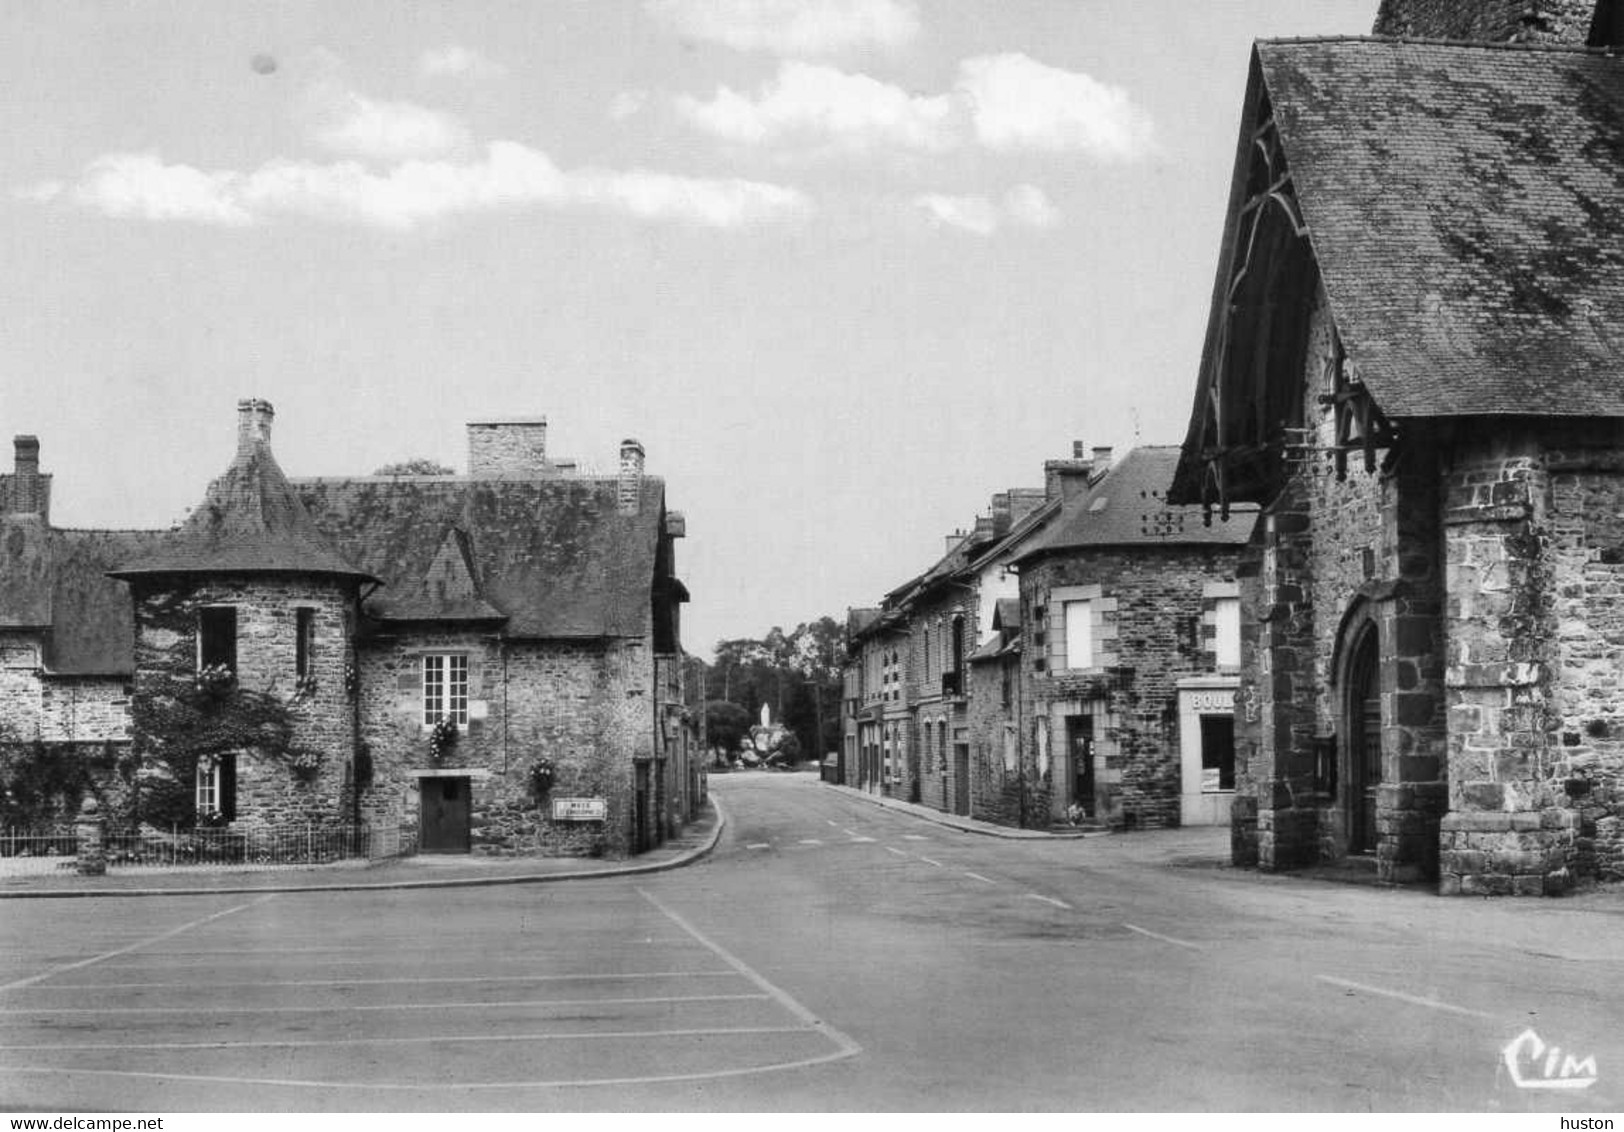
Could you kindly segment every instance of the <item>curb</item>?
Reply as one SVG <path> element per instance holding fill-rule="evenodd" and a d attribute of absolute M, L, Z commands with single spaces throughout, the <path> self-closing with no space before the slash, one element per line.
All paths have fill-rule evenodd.
<path fill-rule="evenodd" d="M 823 783 L 828 787 L 839 790 L 843 794 L 895 812 L 908 814 L 937 825 L 967 833 L 1010 840 L 1081 840 L 1086 838 L 1111 836 L 1108 830 L 1058 832 L 1008 828 L 943 814 L 918 805 L 868 793 L 852 787 L 831 783 Z"/>
<path fill-rule="evenodd" d="M 621 866 L 606 869 L 493 877 L 478 877 L 373 883 L 243 886 L 210 888 L 64 889 L 0 892 L 0 900 L 209 896 L 266 893 L 366 892 L 501 886 L 610 878 L 663 872 L 691 864 L 709 855 L 718 843 L 727 823 L 725 810 L 714 796 L 708 799 L 716 814 L 715 827 L 705 842 L 668 860 Z"/>

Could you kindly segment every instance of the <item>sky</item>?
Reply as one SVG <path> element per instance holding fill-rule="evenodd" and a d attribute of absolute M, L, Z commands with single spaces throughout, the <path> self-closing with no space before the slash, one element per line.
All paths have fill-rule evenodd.
<path fill-rule="evenodd" d="M 275 404 L 274 452 L 289 476 L 361 474 L 415 456 L 466 469 L 466 420 L 546 416 L 551 453 L 612 473 L 622 438 L 637 437 L 688 525 L 677 566 L 693 596 L 683 615 L 688 651 L 868 605 L 928 566 L 1001 490 L 1042 485 L 1042 463 L 1084 445 L 1178 444 L 1189 416 L 1253 38 L 1368 33 L 1379 0 L 276 0 L 6 0 L 0 12 L 0 433 L 38 435 L 57 526 L 153 528 L 177 521 L 232 458 L 239 397 Z"/>

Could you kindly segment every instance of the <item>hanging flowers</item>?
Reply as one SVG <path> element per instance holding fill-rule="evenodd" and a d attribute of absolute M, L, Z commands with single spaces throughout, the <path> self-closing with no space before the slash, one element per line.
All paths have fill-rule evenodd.
<path fill-rule="evenodd" d="M 545 758 L 540 758 L 532 766 L 530 770 L 530 780 L 532 789 L 538 798 L 546 795 L 553 785 L 557 774 L 552 760 Z"/>
<path fill-rule="evenodd" d="M 429 740 L 431 756 L 436 760 L 442 758 L 455 745 L 458 735 L 457 725 L 451 718 L 442 716 L 430 729 Z"/>
<path fill-rule="evenodd" d="M 235 675 L 232 669 L 224 664 L 210 664 L 199 669 L 194 679 L 194 685 L 197 691 L 206 695 L 217 697 L 229 692 L 235 685 Z"/>
<path fill-rule="evenodd" d="M 347 695 L 353 698 L 356 694 L 359 686 L 359 677 L 357 669 L 353 661 L 346 664 L 343 677 L 344 687 Z"/>

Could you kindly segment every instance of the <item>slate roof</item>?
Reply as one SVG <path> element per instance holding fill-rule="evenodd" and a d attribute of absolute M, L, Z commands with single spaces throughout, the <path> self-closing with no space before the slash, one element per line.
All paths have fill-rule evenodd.
<path fill-rule="evenodd" d="M 1129 451 L 1086 491 L 1067 501 L 1049 527 L 1015 556 L 1016 563 L 1046 554 L 1084 548 L 1112 546 L 1244 545 L 1251 533 L 1256 507 L 1235 506 L 1227 523 L 1215 516 L 1207 525 L 1201 505 L 1170 505 L 1165 497 L 1181 455 L 1179 446 L 1142 446 Z"/>
<path fill-rule="evenodd" d="M 134 619 L 126 586 L 107 575 L 116 564 L 155 551 L 164 532 L 54 529 L 35 518 L 0 519 L 0 628 L 41 631 L 44 647 L 43 663 L 48 671 L 64 675 L 127 675 L 133 672 Z"/>
<path fill-rule="evenodd" d="M 1357 39 L 1258 42 L 1244 134 L 1250 136 L 1260 81 L 1274 112 L 1297 197 L 1351 366 L 1389 418 L 1475 415 L 1624 416 L 1624 169 L 1624 59 L 1599 51 Z M 1245 157 L 1237 171 L 1237 194 L 1243 190 Z"/>
<path fill-rule="evenodd" d="M 384 583 L 363 604 L 367 615 L 386 621 L 437 620 L 492 611 L 506 618 L 505 634 L 525 638 L 639 637 L 649 633 L 656 555 L 664 514 L 664 483 L 659 477 L 644 476 L 638 514 L 620 514 L 615 477 L 475 478 L 460 476 L 299 479 L 293 485 L 314 524 L 346 558 Z M 464 535 L 473 591 L 454 584 L 436 597 L 426 585 L 450 533 Z M 441 605 L 444 598 L 467 603 L 466 608 Z"/>
<path fill-rule="evenodd" d="M 367 580 L 373 576 L 349 563 L 316 527 L 275 460 L 267 441 L 255 439 L 243 442 L 228 469 L 208 487 L 203 501 L 177 529 L 164 535 L 157 550 L 120 565 L 111 573 L 119 578 L 181 573 L 289 573 L 331 575 Z"/>

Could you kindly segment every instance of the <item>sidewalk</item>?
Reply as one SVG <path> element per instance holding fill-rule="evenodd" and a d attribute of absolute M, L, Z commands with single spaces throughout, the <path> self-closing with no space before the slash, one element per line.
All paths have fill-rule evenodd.
<path fill-rule="evenodd" d="M 0 877 L 0 900 L 36 898 L 179 896 L 326 891 L 378 891 L 539 883 L 645 874 L 686 866 L 712 852 L 725 826 L 727 816 L 714 796 L 697 819 L 659 848 L 628 859 L 557 858 L 501 858 L 454 855 L 419 855 L 371 862 L 349 861 L 320 866 L 293 866 L 252 870 L 242 868 L 197 866 L 164 872 L 110 869 L 105 876 L 92 877 L 73 874 Z"/>
<path fill-rule="evenodd" d="M 849 786 L 825 783 L 829 788 L 837 790 L 848 796 L 932 822 L 967 832 L 1008 839 L 1058 840 L 1109 836 L 1109 830 L 1088 831 L 1065 828 L 1052 831 L 1013 828 L 944 812 L 919 804 L 905 802 L 895 798 L 875 794 Z"/>

